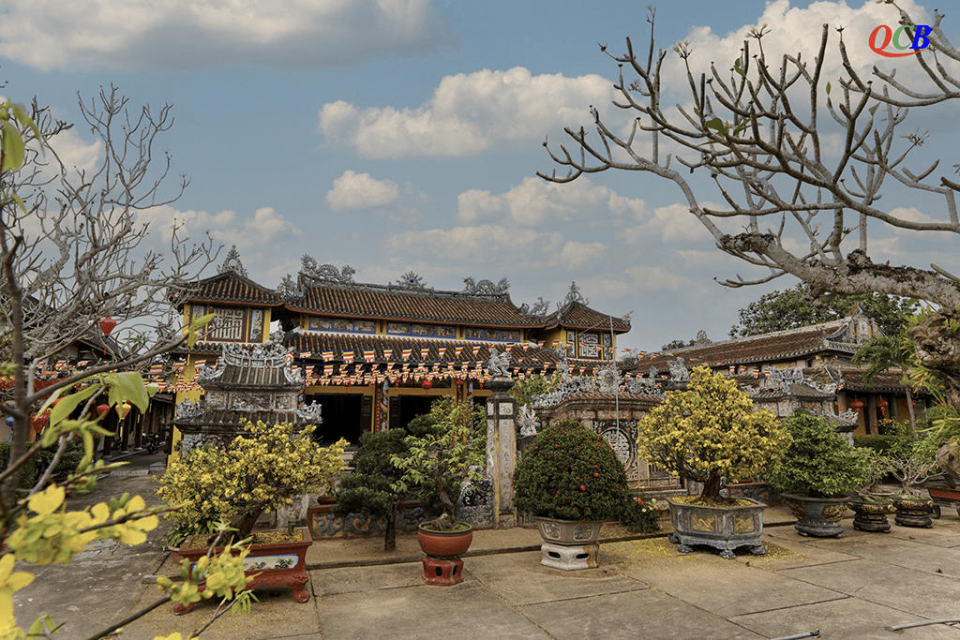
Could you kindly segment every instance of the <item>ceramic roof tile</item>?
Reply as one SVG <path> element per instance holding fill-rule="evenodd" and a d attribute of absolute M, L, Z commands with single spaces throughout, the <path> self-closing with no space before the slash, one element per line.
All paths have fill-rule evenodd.
<path fill-rule="evenodd" d="M 184 297 L 185 301 L 203 303 L 223 302 L 234 303 L 244 303 L 268 306 L 280 306 L 283 302 L 276 293 L 233 271 L 228 271 L 200 281 L 191 287 Z"/>

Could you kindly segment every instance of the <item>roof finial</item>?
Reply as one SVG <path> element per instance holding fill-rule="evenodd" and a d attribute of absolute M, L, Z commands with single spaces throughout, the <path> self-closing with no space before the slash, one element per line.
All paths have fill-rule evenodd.
<path fill-rule="evenodd" d="M 232 245 L 230 250 L 229 250 L 223 263 L 218 269 L 218 273 L 225 273 L 229 271 L 232 271 L 244 277 L 247 277 L 247 272 L 241 262 L 240 257 L 235 245 Z"/>

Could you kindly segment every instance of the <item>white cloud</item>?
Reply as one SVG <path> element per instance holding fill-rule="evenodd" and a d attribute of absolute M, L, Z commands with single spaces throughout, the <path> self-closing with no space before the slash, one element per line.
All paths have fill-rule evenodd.
<path fill-rule="evenodd" d="M 555 259 L 553 264 L 560 264 L 569 269 L 574 269 L 583 266 L 585 263 L 593 261 L 602 256 L 607 251 L 607 247 L 603 243 L 597 242 L 591 242 L 587 243 L 576 241 L 568 241 L 564 245 Z"/>
<path fill-rule="evenodd" d="M 560 74 L 532 76 L 526 68 L 516 67 L 506 71 L 487 70 L 444 77 L 429 101 L 416 108 L 373 107 L 362 110 L 344 101 L 328 102 L 319 110 L 319 130 L 328 142 L 353 147 L 363 157 L 390 158 L 425 156 L 466 156 L 478 154 L 501 142 L 519 140 L 541 140 L 551 130 L 585 119 L 589 105 L 608 104 L 613 96 L 612 83 L 598 74 L 569 78 Z"/>
<path fill-rule="evenodd" d="M 647 218 L 642 224 L 626 228 L 620 233 L 627 244 L 641 245 L 659 241 L 667 243 L 681 243 L 685 244 L 702 242 L 708 240 L 712 237 L 710 233 L 696 217 L 691 213 L 688 205 L 681 203 L 676 203 L 655 209 L 652 217 Z"/>
<path fill-rule="evenodd" d="M 777 63 L 773 67 L 777 68 L 783 54 L 795 55 L 800 52 L 804 60 L 812 61 L 819 48 L 824 23 L 830 26 L 826 61 L 822 73 L 825 80 L 840 78 L 842 66 L 837 44 L 839 40 L 837 29 L 843 27 L 843 40 L 851 63 L 858 72 L 867 77 L 874 65 L 885 68 L 898 64 L 897 59 L 885 58 L 874 53 L 868 46 L 869 35 L 880 24 L 890 25 L 895 29 L 899 23 L 899 14 L 893 5 L 866 0 L 858 7 L 852 7 L 843 2 L 814 1 L 804 8 L 791 7 L 789 0 L 775 0 L 767 3 L 762 15 L 753 22 L 727 34 L 715 34 L 709 26 L 693 28 L 685 38 L 693 52 L 690 62 L 696 73 L 707 70 L 711 62 L 715 62 L 721 77 L 726 78 L 745 41 L 749 41 L 752 56 L 757 50 L 757 42 L 749 37 L 750 30 L 766 25 L 769 33 L 762 41 L 767 60 Z M 677 55 L 670 51 L 665 65 L 664 78 L 682 91 L 687 92 L 686 76 Z M 899 3 L 918 23 L 929 23 L 929 14 L 912 0 L 905 0 Z M 665 48 L 672 48 L 673 43 L 662 43 Z M 832 84 L 839 89 L 835 80 Z"/>
<path fill-rule="evenodd" d="M 507 258 L 512 263 L 516 263 L 518 256 L 526 255 L 532 258 L 556 252 L 561 247 L 562 237 L 559 232 L 544 232 L 495 224 L 455 227 L 451 229 L 433 229 L 403 232 L 389 238 L 386 243 L 388 253 L 402 264 L 409 257 L 419 257 L 426 248 L 434 258 L 442 261 L 455 260 L 459 263 L 489 264 L 499 258 Z"/>
<path fill-rule="evenodd" d="M 546 222 L 595 219 L 600 221 L 615 217 L 628 216 L 635 219 L 645 212 L 645 203 L 641 200 L 622 196 L 606 186 L 593 184 L 588 178 L 581 178 L 574 182 L 562 185 L 547 182 L 539 178 L 529 177 L 504 193 L 497 196 L 486 190 L 473 189 L 460 194 L 458 201 L 458 217 L 463 223 L 475 222 L 486 217 L 502 217 L 514 224 L 525 226 L 536 226 Z"/>
<path fill-rule="evenodd" d="M 0 55 L 41 70 L 106 68 L 118 70 L 201 67 L 244 64 L 301 68 L 357 64 L 380 57 L 424 55 L 457 45 L 449 26 L 428 0 L 316 0 L 283 3 L 282 8 L 270 0 L 165 0 L 161 2 L 113 2 L 106 0 L 7 0 L 0 11 Z"/>
<path fill-rule="evenodd" d="M 399 187 L 395 182 L 388 180 L 377 180 L 368 173 L 357 173 L 351 170 L 346 170 L 341 176 L 334 180 L 333 187 L 326 195 L 327 202 L 333 211 L 340 211 L 385 206 L 398 200 L 399 194 Z"/>
<path fill-rule="evenodd" d="M 627 276 L 631 279 L 635 291 L 641 291 L 650 292 L 691 290 L 695 287 L 700 287 L 703 281 L 699 279 L 694 279 L 664 267 L 657 266 L 637 265 L 626 269 Z"/>
<path fill-rule="evenodd" d="M 271 207 L 264 207 L 257 209 L 252 217 L 242 217 L 232 210 L 226 210 L 215 213 L 191 210 L 181 211 L 167 205 L 152 208 L 138 213 L 137 222 L 150 224 L 151 234 L 155 234 L 164 242 L 169 241 L 174 225 L 182 225 L 184 234 L 188 237 L 198 237 L 207 230 L 215 240 L 228 246 L 235 245 L 241 250 L 246 249 L 260 253 L 269 253 L 271 249 L 278 248 L 291 237 L 302 233 L 295 225 Z"/>

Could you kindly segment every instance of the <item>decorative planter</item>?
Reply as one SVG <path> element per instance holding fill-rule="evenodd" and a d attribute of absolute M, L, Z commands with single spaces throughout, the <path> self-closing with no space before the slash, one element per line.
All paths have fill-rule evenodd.
<path fill-rule="evenodd" d="M 707 546 L 720 550 L 721 557 L 728 559 L 735 559 L 735 549 L 742 547 L 749 547 L 749 551 L 755 555 L 765 554 L 767 549 L 760 540 L 763 526 L 762 514 L 767 505 L 752 499 L 740 498 L 751 501 L 751 505 L 735 507 L 717 507 L 694 505 L 674 501 L 667 498 L 673 532 L 669 537 L 670 541 L 679 545 L 678 551 L 685 553 L 693 551 L 693 545 Z"/>
<path fill-rule="evenodd" d="M 939 518 L 941 514 L 941 508 L 943 507 L 956 509 L 958 516 L 960 516 L 960 487 L 951 487 L 946 484 L 927 485 L 927 487 L 930 497 L 934 502 L 933 515 L 934 518 Z"/>
<path fill-rule="evenodd" d="M 384 519 L 374 519 L 363 513 L 352 513 L 345 517 L 337 517 L 333 514 L 336 498 L 319 498 L 317 506 L 308 506 L 307 523 L 315 540 L 327 537 L 367 537 L 384 534 L 386 524 Z M 418 500 L 405 500 L 399 504 L 399 513 L 397 521 L 397 530 L 408 532 L 417 531 L 418 526 L 424 517 L 423 509 Z"/>
<path fill-rule="evenodd" d="M 840 521 L 846 512 L 849 496 L 826 498 L 813 497 L 800 493 L 784 493 L 782 496 L 793 514 L 798 520 L 794 527 L 801 535 L 817 537 L 842 537 L 843 531 Z"/>
<path fill-rule="evenodd" d="M 305 569 L 305 559 L 307 551 L 313 542 L 308 527 L 300 527 L 295 530 L 302 532 L 303 540 L 295 542 L 288 542 L 264 544 L 253 544 L 244 564 L 246 575 L 254 575 L 253 580 L 249 582 L 247 588 L 252 589 L 263 586 L 272 587 L 286 586 L 291 588 L 294 599 L 300 604 L 309 600 L 309 593 L 305 587 L 309 579 Z M 180 549 L 176 551 L 177 555 L 194 563 L 207 553 L 207 548 L 189 549 Z M 189 612 L 193 606 L 176 604 L 173 611 L 178 614 Z M 221 553 L 224 547 L 217 547 L 214 553 Z"/>
<path fill-rule="evenodd" d="M 934 507 L 934 500 L 927 498 L 921 498 L 917 499 L 894 499 L 894 505 L 896 510 L 895 523 L 900 526 L 929 528 L 933 526 L 931 517 Z"/>
<path fill-rule="evenodd" d="M 854 529 L 869 532 L 889 532 L 891 528 L 887 515 L 896 511 L 892 502 L 874 502 L 858 500 L 849 502 L 847 506 L 855 513 L 853 524 Z"/>
<path fill-rule="evenodd" d="M 468 550 L 473 538 L 473 530 L 471 526 L 466 529 L 454 531 L 438 531 L 425 528 L 423 524 L 419 524 L 417 539 L 422 550 L 426 555 L 422 560 L 425 581 L 429 584 L 449 586 L 461 582 L 463 578 L 462 572 L 463 562 L 459 557 Z"/>
<path fill-rule="evenodd" d="M 598 567 L 599 546 L 597 543 L 603 523 L 598 521 L 576 521 L 539 517 L 535 519 L 543 542 L 541 546 L 541 564 L 546 566 L 563 570 L 577 570 Z"/>

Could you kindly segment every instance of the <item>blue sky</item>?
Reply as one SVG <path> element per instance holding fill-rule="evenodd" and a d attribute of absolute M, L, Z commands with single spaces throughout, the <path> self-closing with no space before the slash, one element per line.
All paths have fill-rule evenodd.
<path fill-rule="evenodd" d="M 0 79 L 7 81 L 2 95 L 23 103 L 36 96 L 66 120 L 77 121 L 76 93 L 91 99 L 101 86 L 117 85 L 135 105 L 173 103 L 176 125 L 161 143 L 174 156 L 174 171 L 189 175 L 193 184 L 177 203 L 145 214 L 159 240 L 175 216 L 194 234 L 207 229 L 227 247 L 235 243 L 252 278 L 270 287 L 297 270 L 305 252 L 323 263 L 353 266 L 358 281 L 386 283 L 413 269 L 435 288 L 461 290 L 464 278 L 509 279 L 514 303 L 561 300 L 574 279 L 595 308 L 617 315 L 632 312 L 633 330 L 620 345 L 654 350 L 674 338 L 690 339 L 703 328 L 714 341 L 725 337 L 739 310 L 767 290 L 794 286 L 786 278 L 764 288 L 726 289 L 713 280 L 752 274 L 747 266 L 720 253 L 686 209 L 673 185 L 638 174 L 602 174 L 564 186 L 549 186 L 533 174 L 553 169 L 541 142 L 563 140 L 563 126 L 586 123 L 588 106 L 595 103 L 616 118 L 610 103 L 616 67 L 596 46 L 604 42 L 619 54 L 628 35 L 639 49 L 648 43 L 647 4 L 638 2 L 450 2 L 422 0 L 315 0 L 279 3 L 265 0 L 0 0 Z M 897 24 L 890 8 L 873 2 L 740 2 L 699 1 L 663 3 L 657 9 L 657 44 L 668 49 L 679 40 L 693 41 L 699 61 L 733 59 L 746 31 L 766 22 L 772 30 L 770 44 L 793 52 L 817 46 L 822 22 L 845 26 L 846 42 L 860 43 L 877 23 Z M 955 237 L 926 239 L 880 231 L 879 258 L 926 267 L 935 257 L 939 265 L 959 272 Z M 80 167 L 95 161 L 99 149 L 80 127 L 57 146 Z M 917 125 L 933 124 L 943 133 L 922 150 L 929 156 L 950 148 L 956 126 L 948 108 Z M 878 59 L 864 46 L 850 50 L 865 70 Z M 907 195 L 892 193 L 889 206 L 914 206 Z M 947 16 L 947 33 L 957 31 Z"/>

